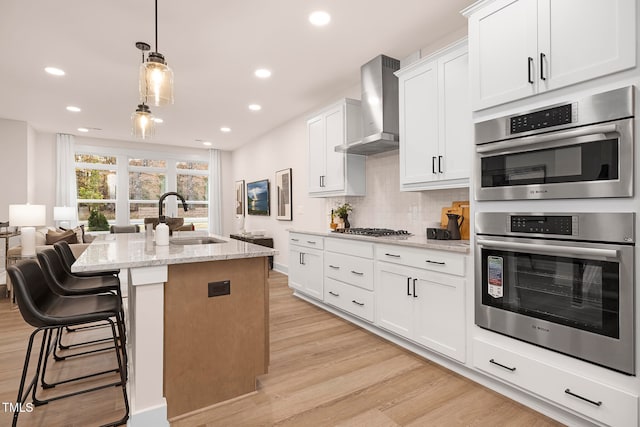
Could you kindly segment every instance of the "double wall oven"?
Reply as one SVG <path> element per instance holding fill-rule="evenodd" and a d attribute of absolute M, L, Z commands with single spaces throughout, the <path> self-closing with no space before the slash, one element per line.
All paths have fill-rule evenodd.
<path fill-rule="evenodd" d="M 570 211 L 571 199 L 617 198 L 630 201 L 634 194 L 634 87 L 626 87 L 578 100 L 499 118 L 476 124 L 476 177 L 474 190 L 478 209 L 475 228 L 476 264 L 475 321 L 478 326 L 631 375 L 636 375 L 635 358 L 635 208 L 625 212 L 611 212 L 609 206 L 601 211 L 578 212 Z M 486 200 L 497 201 L 489 205 L 501 211 L 483 212 L 482 202 Z M 544 203 L 546 213 L 534 208 L 540 199 L 557 201 Z M 631 206 L 629 202 L 618 202 L 618 206 Z M 605 206 L 594 200 L 593 207 Z"/>

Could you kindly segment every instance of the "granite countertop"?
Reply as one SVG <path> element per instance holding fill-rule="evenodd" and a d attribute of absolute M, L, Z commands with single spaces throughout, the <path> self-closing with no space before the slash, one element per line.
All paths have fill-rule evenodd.
<path fill-rule="evenodd" d="M 444 250 L 452 252 L 465 253 L 469 253 L 470 249 L 470 244 L 469 240 L 436 240 L 428 239 L 424 236 L 413 235 L 407 236 L 387 236 L 377 237 L 349 234 L 334 232 L 319 232 L 303 230 L 290 229 L 287 231 L 292 232 L 334 238 L 366 241 L 377 243 L 436 250 Z"/>
<path fill-rule="evenodd" d="M 98 235 L 72 266 L 72 271 L 76 272 L 110 270 L 123 268 L 144 267 L 173 264 L 202 262 L 244 258 L 264 257 L 278 254 L 277 250 L 200 231 L 189 231 L 187 232 L 175 232 L 173 238 L 182 238 L 210 236 L 225 242 L 223 243 L 204 244 L 194 245 L 178 245 L 158 246 L 151 240 L 147 240 L 144 233 L 127 233 Z"/>

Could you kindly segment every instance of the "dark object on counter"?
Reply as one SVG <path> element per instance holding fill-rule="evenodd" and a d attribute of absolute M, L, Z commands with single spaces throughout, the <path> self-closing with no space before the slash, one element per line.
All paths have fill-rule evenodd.
<path fill-rule="evenodd" d="M 247 236 L 239 234 L 230 234 L 230 238 L 262 246 L 270 248 L 274 248 L 273 238 L 269 237 L 259 237 Z M 274 256 L 268 256 L 269 264 L 269 268 L 273 269 Z"/>
<path fill-rule="evenodd" d="M 427 239 L 444 240 L 451 240 L 450 233 L 447 229 L 433 228 L 427 228 Z"/>
<path fill-rule="evenodd" d="M 460 229 L 461 226 L 464 221 L 464 217 L 457 214 L 449 213 L 447 214 L 448 220 L 447 229 L 450 235 L 449 240 L 461 240 Z"/>

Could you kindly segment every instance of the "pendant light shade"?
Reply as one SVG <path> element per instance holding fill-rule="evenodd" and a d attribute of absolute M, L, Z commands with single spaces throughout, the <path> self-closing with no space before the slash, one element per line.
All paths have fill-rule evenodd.
<path fill-rule="evenodd" d="M 155 127 L 154 124 L 153 116 L 148 106 L 144 104 L 140 104 L 136 110 L 132 115 L 132 134 L 136 137 L 143 139 L 151 138 L 154 134 Z"/>
<path fill-rule="evenodd" d="M 150 52 L 146 60 L 140 65 L 139 86 L 140 103 L 157 106 L 163 106 L 173 104 L 174 100 L 173 95 L 173 72 L 168 66 L 163 55 L 158 52 L 158 23 L 157 0 L 155 0 L 155 52 Z"/>

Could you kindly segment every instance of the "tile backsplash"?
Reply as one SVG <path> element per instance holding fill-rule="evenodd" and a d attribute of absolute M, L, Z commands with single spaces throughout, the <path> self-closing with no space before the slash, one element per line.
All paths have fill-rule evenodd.
<path fill-rule="evenodd" d="M 367 195 L 362 197 L 345 197 L 327 198 L 326 203 L 327 214 L 340 203 L 349 202 L 353 207 L 353 211 L 349 216 L 349 221 L 352 227 L 376 227 L 398 229 L 403 229 L 417 235 L 426 233 L 426 228 L 435 222 L 440 222 L 441 208 L 448 206 L 454 201 L 469 200 L 469 188 L 438 190 L 401 192 L 399 180 L 399 159 L 398 150 L 369 156 L 366 161 L 366 175 Z"/>

